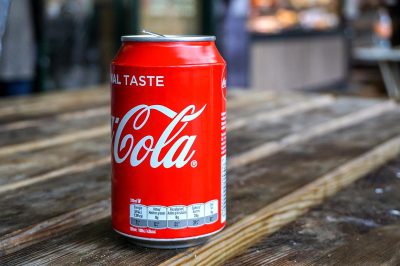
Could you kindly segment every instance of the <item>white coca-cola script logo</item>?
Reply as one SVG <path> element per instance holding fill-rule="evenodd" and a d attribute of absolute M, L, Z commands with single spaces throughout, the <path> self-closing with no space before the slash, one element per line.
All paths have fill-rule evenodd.
<path fill-rule="evenodd" d="M 192 134 L 191 136 L 185 135 L 179 136 L 189 122 L 199 117 L 206 107 L 206 105 L 196 112 L 195 104 L 188 106 L 178 113 L 162 105 L 138 105 L 127 112 L 120 122 L 114 136 L 113 152 L 113 156 L 116 163 L 122 163 L 130 156 L 130 164 L 134 167 L 139 165 L 150 155 L 150 167 L 156 168 L 162 165 L 166 168 L 170 168 L 174 166 L 180 168 L 187 164 L 192 158 L 195 152 L 192 148 L 197 136 Z M 133 134 L 127 134 L 122 136 L 124 129 L 129 121 L 132 121 L 132 127 L 134 131 L 139 131 L 146 125 L 154 112 L 159 112 L 171 119 L 171 120 L 157 141 L 150 135 L 146 136 L 139 140 L 135 140 Z M 169 145 L 169 149 L 163 158 L 160 158 L 161 151 Z M 139 159 L 139 153 L 143 150 L 145 153 Z M 179 149 L 180 153 L 176 155 Z"/>

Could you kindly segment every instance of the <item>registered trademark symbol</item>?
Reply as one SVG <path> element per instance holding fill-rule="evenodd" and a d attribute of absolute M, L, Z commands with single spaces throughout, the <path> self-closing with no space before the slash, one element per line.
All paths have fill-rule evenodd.
<path fill-rule="evenodd" d="M 196 160 L 192 160 L 191 163 L 191 167 L 193 168 L 197 167 L 197 161 Z"/>

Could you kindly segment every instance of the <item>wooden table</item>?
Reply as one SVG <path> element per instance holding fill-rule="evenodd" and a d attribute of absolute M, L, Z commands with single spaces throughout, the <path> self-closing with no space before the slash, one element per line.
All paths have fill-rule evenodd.
<path fill-rule="evenodd" d="M 393 102 L 352 98 L 337 98 L 327 95 L 231 91 L 228 99 L 228 226 L 204 245 L 182 250 L 155 250 L 134 246 L 112 231 L 110 221 L 109 91 L 106 87 L 86 90 L 51 94 L 26 98 L 0 100 L 0 265 L 29 264 L 91 264 L 174 265 L 186 263 L 204 265 L 216 264 L 239 265 L 275 263 L 280 264 L 353 264 L 359 262 L 400 264 L 400 107 Z"/>

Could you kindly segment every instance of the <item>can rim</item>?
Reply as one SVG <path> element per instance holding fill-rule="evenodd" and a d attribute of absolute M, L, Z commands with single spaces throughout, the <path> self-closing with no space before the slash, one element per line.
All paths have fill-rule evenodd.
<path fill-rule="evenodd" d="M 207 35 L 167 35 L 161 36 L 141 35 L 125 35 L 121 37 L 121 41 L 124 42 L 196 42 L 215 41 L 216 37 L 215 36 Z"/>

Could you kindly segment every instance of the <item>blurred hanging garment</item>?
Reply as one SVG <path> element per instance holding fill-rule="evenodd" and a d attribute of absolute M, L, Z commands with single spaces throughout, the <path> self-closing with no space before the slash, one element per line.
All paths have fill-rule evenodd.
<path fill-rule="evenodd" d="M 7 95 L 12 95 L 29 93 L 32 89 L 32 81 L 34 77 L 35 69 L 36 48 L 35 43 L 33 23 L 33 16 L 29 0 L 20 0 L 16 1 L 10 1 L 4 34 L 2 40 L 2 48 L 0 54 L 0 83 L 1 93 Z"/>

